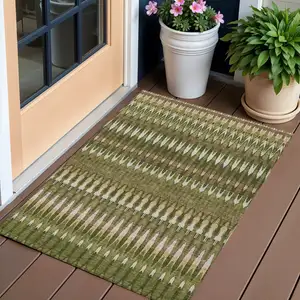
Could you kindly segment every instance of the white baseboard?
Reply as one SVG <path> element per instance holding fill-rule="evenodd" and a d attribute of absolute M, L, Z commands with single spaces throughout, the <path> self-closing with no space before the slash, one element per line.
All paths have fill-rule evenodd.
<path fill-rule="evenodd" d="M 13 182 L 13 186 L 14 194 L 5 206 L 10 203 L 34 181 L 56 161 L 65 153 L 93 127 L 124 99 L 129 93 L 135 89 L 135 87 L 132 88 L 128 87 L 121 87 L 113 94 L 97 107 L 86 117 L 72 129 L 55 144 L 45 153 L 40 157 L 17 177 Z M 4 206 L 0 206 L 0 210 L 4 208 Z"/>
<path fill-rule="evenodd" d="M 220 81 L 230 85 L 241 87 L 245 86 L 244 85 L 243 77 L 241 76 L 239 77 L 235 72 L 235 76 L 232 76 L 221 73 L 216 72 L 212 71 L 210 71 L 210 77 L 215 79 L 218 81 Z"/>

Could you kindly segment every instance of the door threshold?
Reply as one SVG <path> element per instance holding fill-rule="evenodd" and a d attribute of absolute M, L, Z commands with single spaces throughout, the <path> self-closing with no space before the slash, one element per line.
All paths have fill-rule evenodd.
<path fill-rule="evenodd" d="M 106 116 L 132 92 L 137 87 L 126 87 L 122 86 L 115 92 L 98 106 L 87 116 L 75 126 L 57 142 L 48 150 L 26 169 L 13 181 L 13 190 L 14 194 L 8 202 L 4 206 L 0 206 L 0 211 L 9 204 L 34 182 L 39 177 L 52 165 L 70 149 L 99 122 Z"/>

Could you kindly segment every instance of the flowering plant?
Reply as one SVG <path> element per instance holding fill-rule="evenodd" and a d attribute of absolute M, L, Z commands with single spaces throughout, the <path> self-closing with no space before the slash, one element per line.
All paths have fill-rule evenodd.
<path fill-rule="evenodd" d="M 214 27 L 220 23 L 224 23 L 223 15 L 219 10 L 218 14 L 212 7 L 206 5 L 206 1 L 200 0 L 195 1 L 191 0 L 165 0 L 159 7 L 157 1 L 149 1 L 148 5 L 146 5 L 146 12 L 148 16 L 155 14 L 159 15 L 164 24 L 171 28 L 179 31 L 188 32 L 201 32 L 206 31 Z"/>

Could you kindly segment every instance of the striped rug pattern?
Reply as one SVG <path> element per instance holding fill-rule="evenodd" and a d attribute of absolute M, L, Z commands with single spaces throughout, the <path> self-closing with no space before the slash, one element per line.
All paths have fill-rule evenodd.
<path fill-rule="evenodd" d="M 255 194 L 264 181 L 292 135 L 280 131 L 147 92 L 142 92 L 96 135 L 51 176 L 28 200 L 24 205 L 12 212 L 0 226 L 0 234 L 124 287 L 153 300 L 182 300 L 190 298 L 196 286 L 203 278 L 216 257 L 229 238 Z"/>

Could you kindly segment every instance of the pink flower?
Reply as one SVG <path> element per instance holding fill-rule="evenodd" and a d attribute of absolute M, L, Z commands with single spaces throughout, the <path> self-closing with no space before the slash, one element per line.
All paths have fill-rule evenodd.
<path fill-rule="evenodd" d="M 185 1 L 186 0 L 175 0 L 175 4 L 179 6 L 180 6 L 184 5 Z"/>
<path fill-rule="evenodd" d="M 148 5 L 145 6 L 147 7 L 145 7 L 147 11 L 148 12 L 146 12 L 148 16 L 151 16 L 152 14 L 156 14 L 158 10 L 157 7 L 157 2 L 153 1 L 149 1 Z"/>
<path fill-rule="evenodd" d="M 194 1 L 190 7 L 190 9 L 191 9 L 193 13 L 198 13 L 202 14 L 206 9 L 206 1 L 200 0 L 196 1 Z"/>
<path fill-rule="evenodd" d="M 220 11 L 212 18 L 214 19 L 216 23 L 222 23 L 223 25 L 224 21 L 224 18 L 223 20 L 224 16 Z"/>
<path fill-rule="evenodd" d="M 171 8 L 170 13 L 174 15 L 176 18 L 178 15 L 182 15 L 183 13 L 183 7 L 175 3 L 171 5 Z"/>

